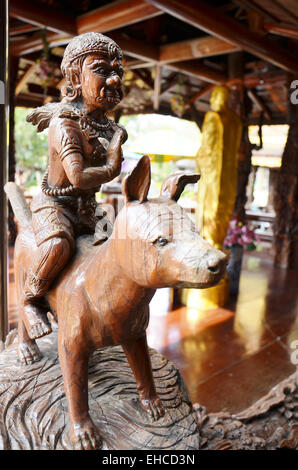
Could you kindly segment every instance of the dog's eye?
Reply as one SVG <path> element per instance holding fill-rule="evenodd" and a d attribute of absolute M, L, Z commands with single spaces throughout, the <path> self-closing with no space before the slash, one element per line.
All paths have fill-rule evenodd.
<path fill-rule="evenodd" d="M 154 243 L 159 245 L 160 246 L 165 246 L 168 242 L 168 240 L 166 238 L 159 236 L 155 241 Z"/>

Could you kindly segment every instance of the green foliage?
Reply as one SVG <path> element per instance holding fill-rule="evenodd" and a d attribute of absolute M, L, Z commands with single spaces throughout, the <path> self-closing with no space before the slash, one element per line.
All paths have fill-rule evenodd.
<path fill-rule="evenodd" d="M 156 189 L 156 195 L 158 195 L 162 184 L 166 177 L 167 178 L 173 171 L 173 163 L 171 162 L 152 162 L 151 165 L 151 173 L 152 183 Z"/>
<path fill-rule="evenodd" d="M 24 183 L 26 187 L 35 186 L 38 184 L 37 174 L 46 170 L 48 162 L 48 138 L 47 131 L 40 133 L 36 133 L 36 127 L 31 124 L 26 122 L 26 117 L 31 110 L 27 108 L 16 107 L 15 112 L 15 146 L 16 162 L 18 169 L 26 175 Z"/>
<path fill-rule="evenodd" d="M 250 243 L 246 246 L 246 250 L 248 251 L 252 251 L 256 250 L 257 246 L 255 243 L 252 242 Z"/>

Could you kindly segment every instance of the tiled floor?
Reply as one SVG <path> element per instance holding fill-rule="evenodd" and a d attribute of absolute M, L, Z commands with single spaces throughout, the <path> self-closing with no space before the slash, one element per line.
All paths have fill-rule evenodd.
<path fill-rule="evenodd" d="M 227 307 L 206 312 L 184 308 L 168 311 L 168 291 L 164 289 L 152 305 L 148 336 L 149 345 L 157 349 L 173 361 L 179 368 L 188 387 L 192 401 L 207 407 L 209 411 L 227 410 L 231 412 L 236 412 L 245 408 L 265 394 L 276 384 L 295 371 L 296 366 L 291 362 L 291 343 L 298 338 L 298 271 L 287 271 L 273 267 L 269 256 L 266 251 L 262 254 L 254 253 L 245 256 L 238 299 L 232 299 Z M 17 324 L 17 311 L 14 294 L 13 271 L 11 265 L 10 274 L 10 323 L 12 329 Z"/>

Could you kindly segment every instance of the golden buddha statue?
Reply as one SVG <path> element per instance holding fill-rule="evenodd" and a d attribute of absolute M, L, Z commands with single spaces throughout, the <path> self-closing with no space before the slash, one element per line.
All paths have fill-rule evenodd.
<path fill-rule="evenodd" d="M 222 249 L 223 244 L 234 207 L 237 185 L 237 172 L 238 150 L 240 145 L 242 129 L 240 118 L 233 110 L 228 107 L 229 91 L 225 86 L 218 86 L 213 89 L 210 100 L 211 109 L 205 116 L 202 128 L 202 142 L 196 158 L 198 171 L 202 175 L 199 184 L 196 217 L 196 222 L 204 238 L 218 249 Z M 183 303 L 191 307 L 203 309 L 215 308 L 224 305 L 228 297 L 228 278 L 226 277 L 215 287 L 202 291 L 186 290 L 183 294 Z"/>

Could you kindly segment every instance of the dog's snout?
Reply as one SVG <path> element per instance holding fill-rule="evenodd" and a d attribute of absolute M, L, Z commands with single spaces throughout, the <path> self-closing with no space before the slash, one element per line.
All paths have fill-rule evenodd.
<path fill-rule="evenodd" d="M 227 259 L 225 255 L 224 254 L 220 254 L 223 256 L 218 256 L 211 259 L 208 262 L 207 268 L 209 272 L 213 274 L 217 274 L 221 272 L 225 269 L 227 263 Z"/>
<path fill-rule="evenodd" d="M 213 266 L 208 266 L 207 270 L 208 268 L 208 272 L 209 271 L 214 274 L 218 273 L 220 271 L 220 267 L 219 264 L 221 263 L 219 263 Z"/>

